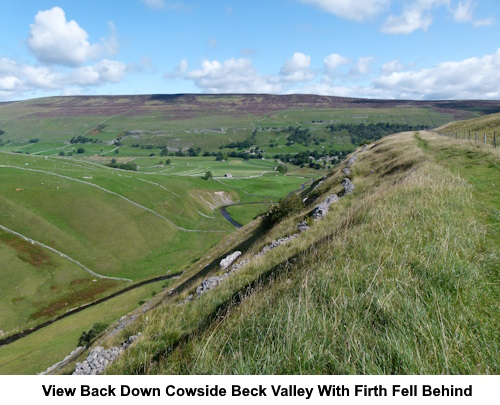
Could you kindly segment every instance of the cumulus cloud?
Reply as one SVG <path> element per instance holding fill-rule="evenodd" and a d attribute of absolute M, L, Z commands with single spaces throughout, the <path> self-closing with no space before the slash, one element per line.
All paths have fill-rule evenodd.
<path fill-rule="evenodd" d="M 50 68 L 41 66 L 33 66 L 19 63 L 13 60 L 6 58 L 0 58 L 0 90 L 6 92 L 16 92 L 39 88 L 44 89 L 53 89 L 57 87 L 57 83 L 61 81 L 62 75 Z"/>
<path fill-rule="evenodd" d="M 78 68 L 71 73 L 66 79 L 67 83 L 76 84 L 82 86 L 93 86 L 105 83 L 116 83 L 122 80 L 127 71 L 127 64 L 122 62 L 105 59 L 95 64 L 96 65 L 82 67 Z"/>
<path fill-rule="evenodd" d="M 75 94 L 85 92 L 86 87 L 120 82 L 128 72 L 146 68 L 145 61 L 138 65 L 125 63 L 104 57 L 105 55 L 114 54 L 118 51 L 118 42 L 114 24 L 109 22 L 110 37 L 101 40 L 98 44 L 90 44 L 87 32 L 74 20 L 67 21 L 64 10 L 58 7 L 38 12 L 35 17 L 34 23 L 30 25 L 30 35 L 28 39 L 28 45 L 38 62 L 33 64 L 24 63 L 4 57 L 0 57 L 0 97 L 8 99 L 18 98 L 27 92 L 40 91 L 61 91 L 61 94 Z"/>
<path fill-rule="evenodd" d="M 494 23 L 494 18 L 475 19 L 474 14 L 477 4 L 477 0 L 358 0 L 300 0 L 304 3 L 314 5 L 323 10 L 342 18 L 359 22 L 363 22 L 379 15 L 385 15 L 385 21 L 381 28 L 383 32 L 390 34 L 410 34 L 418 30 L 426 31 L 432 23 L 435 9 L 445 7 L 451 15 L 454 21 L 461 23 L 470 23 L 475 27 L 488 26 Z M 393 9 L 401 4 L 402 10 L 398 13 L 394 13 Z M 392 14 L 387 15 L 390 9 Z"/>
<path fill-rule="evenodd" d="M 223 62 L 206 60 L 202 62 L 201 68 L 184 73 L 183 78 L 193 80 L 197 87 L 206 92 L 213 93 L 276 93 L 280 92 L 282 88 L 279 82 L 275 78 L 261 76 L 254 67 L 250 59 L 244 58 L 237 59 L 231 58 Z"/>
<path fill-rule="evenodd" d="M 351 82 L 344 82 L 340 85 L 333 82 L 325 81 L 318 83 L 307 83 L 295 91 L 300 93 L 369 98 L 430 100 L 445 99 L 500 99 L 500 89 L 498 85 L 500 81 L 500 47 L 495 53 L 478 57 L 470 58 L 460 61 L 444 62 L 430 68 L 414 69 L 402 71 L 403 67 L 399 61 L 391 61 L 382 66 L 380 75 L 368 82 L 362 84 Z"/>
<path fill-rule="evenodd" d="M 397 16 L 392 15 L 388 17 L 382 28 L 383 32 L 391 34 L 409 34 L 417 30 L 421 30 L 426 31 L 431 24 L 433 20 L 432 16 L 424 11 L 415 8 L 411 8 L 404 11 L 401 15 Z"/>
<path fill-rule="evenodd" d="M 389 15 L 386 20 L 381 31 L 391 34 L 409 34 L 417 30 L 421 30 L 426 31 L 433 22 L 432 9 L 445 5 L 450 6 L 450 0 L 415 0 L 417 1 L 408 2 L 403 9 L 403 12 L 399 15 Z"/>
<path fill-rule="evenodd" d="M 338 54 L 330 54 L 323 61 L 328 73 L 329 74 L 333 74 L 340 66 L 345 65 L 349 63 L 349 59 L 346 58 Z"/>
<path fill-rule="evenodd" d="M 325 11 L 345 19 L 357 21 L 364 21 L 377 15 L 387 8 L 390 4 L 390 0 L 301 0 L 305 3 L 314 4 Z"/>
<path fill-rule="evenodd" d="M 271 75 L 262 75 L 258 72 L 249 58 L 231 58 L 221 62 L 217 60 L 204 60 L 199 69 L 189 70 L 187 61 L 182 59 L 173 72 L 164 73 L 164 79 L 181 79 L 193 81 L 196 86 L 204 92 L 213 93 L 281 93 L 285 91 L 291 86 L 297 83 L 311 81 L 316 74 L 310 69 L 311 57 L 297 51 L 291 58 L 285 61 L 280 70 L 279 74 Z"/>
<path fill-rule="evenodd" d="M 64 93 L 71 88 L 76 89 L 79 85 L 81 92 L 81 87 L 101 85 L 107 83 L 116 83 L 122 80 L 124 76 L 128 71 L 128 65 L 122 62 L 104 59 L 93 65 L 75 68 L 65 72 L 61 72 L 53 67 L 47 66 L 39 66 L 23 64 L 8 58 L 0 58 L 0 92 L 4 98 L 9 98 L 16 97 L 24 92 L 38 90 L 60 90 Z"/>
<path fill-rule="evenodd" d="M 300 52 L 296 52 L 290 59 L 286 60 L 281 69 L 280 74 L 286 82 L 299 82 L 306 81 L 310 80 L 314 78 L 314 74 L 310 68 L 311 60 L 310 56 L 304 54 Z"/>
<path fill-rule="evenodd" d="M 433 10 L 440 7 L 446 7 L 448 11 L 456 22 L 463 23 L 469 22 L 476 27 L 494 24 L 494 20 L 490 18 L 480 20 L 474 19 L 474 11 L 477 3 L 472 0 L 459 0 L 455 2 L 451 0 L 417 0 L 410 2 L 406 2 L 401 14 L 397 15 L 389 15 L 386 19 L 381 31 L 390 34 L 409 34 L 418 30 L 426 31 L 433 22 Z"/>
<path fill-rule="evenodd" d="M 28 45 L 30 49 L 41 63 L 62 65 L 67 66 L 79 66 L 90 60 L 94 60 L 103 54 L 116 53 L 118 46 L 115 27 L 112 23 L 109 24 L 111 35 L 109 39 L 103 40 L 101 44 L 91 44 L 88 39 L 89 37 L 86 31 L 74 20 L 67 21 L 64 10 L 59 7 L 53 7 L 52 9 L 38 12 L 35 17 L 34 23 L 30 25 L 30 34 L 28 40 Z"/>
<path fill-rule="evenodd" d="M 437 65 L 431 68 L 401 72 L 395 72 L 383 75 L 373 81 L 373 88 L 383 91 L 387 97 L 396 98 L 429 99 L 498 99 L 500 95 L 500 89 L 498 85 L 500 81 L 500 47 L 494 54 L 471 58 L 462 61 L 446 62 Z"/>

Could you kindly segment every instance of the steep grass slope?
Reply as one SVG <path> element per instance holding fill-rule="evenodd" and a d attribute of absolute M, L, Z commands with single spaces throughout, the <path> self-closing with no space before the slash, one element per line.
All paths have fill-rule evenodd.
<path fill-rule="evenodd" d="M 496 133 L 497 139 L 496 137 L 497 146 L 500 142 L 499 138 L 500 134 L 500 113 L 496 113 L 494 114 L 490 114 L 480 117 L 462 121 L 453 122 L 443 125 L 436 129 L 437 132 L 441 134 L 450 134 L 462 139 L 467 138 L 475 142 L 477 134 L 479 144 L 483 142 L 486 134 L 486 143 L 491 145 L 494 141 L 494 133 Z"/>
<path fill-rule="evenodd" d="M 459 142 L 430 133 L 404 133 L 385 138 L 358 152 L 350 177 L 356 189 L 333 204 L 324 219 L 308 223 L 312 226 L 290 241 L 262 255 L 255 255 L 272 240 L 297 232 L 297 223 L 307 217 L 314 205 L 333 192 L 341 194 L 342 166 L 311 192 L 318 197 L 314 203 L 279 223 L 263 238 L 258 238 L 241 258 L 251 261 L 232 274 L 216 288 L 187 303 L 180 304 L 197 284 L 165 299 L 164 303 L 121 334 L 104 343 L 112 345 L 139 331 L 142 337 L 107 371 L 111 373 L 291 373 L 456 374 L 485 373 L 498 374 L 500 370 L 499 308 L 500 228 L 500 154 L 492 149 Z"/>

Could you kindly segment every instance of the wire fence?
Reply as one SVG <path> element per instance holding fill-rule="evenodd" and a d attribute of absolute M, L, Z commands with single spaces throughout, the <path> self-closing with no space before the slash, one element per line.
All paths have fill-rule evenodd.
<path fill-rule="evenodd" d="M 497 138 L 496 131 L 482 131 L 460 130 L 450 130 L 446 131 L 442 131 L 436 132 L 440 135 L 445 136 L 459 140 L 469 141 L 478 144 L 492 145 L 495 149 L 497 146 Z"/>

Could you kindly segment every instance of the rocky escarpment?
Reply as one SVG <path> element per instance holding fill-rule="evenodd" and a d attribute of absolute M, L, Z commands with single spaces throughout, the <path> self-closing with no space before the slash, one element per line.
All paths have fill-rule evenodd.
<path fill-rule="evenodd" d="M 322 218 L 327 214 L 331 205 L 332 204 L 340 200 L 337 194 L 333 194 L 328 196 L 327 197 L 322 203 L 316 205 L 311 214 L 311 217 L 315 220 Z"/>
<path fill-rule="evenodd" d="M 141 335 L 140 334 L 131 336 L 119 346 L 108 349 L 98 346 L 92 350 L 85 361 L 81 363 L 76 363 L 76 368 L 72 375 L 93 375 L 102 374 L 108 365 L 111 363 Z"/>

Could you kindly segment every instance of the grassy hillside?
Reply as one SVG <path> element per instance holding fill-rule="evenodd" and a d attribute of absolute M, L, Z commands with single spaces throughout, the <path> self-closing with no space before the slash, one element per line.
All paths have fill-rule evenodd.
<path fill-rule="evenodd" d="M 472 119 L 454 122 L 443 125 L 436 129 L 437 132 L 441 134 L 450 136 L 464 140 L 465 139 L 476 142 L 476 133 L 477 135 L 477 142 L 483 143 L 486 135 L 486 143 L 490 145 L 494 143 L 494 133 L 496 132 L 497 139 L 496 137 L 497 146 L 500 142 L 500 113 L 495 113 Z"/>
<path fill-rule="evenodd" d="M 5 337 L 53 318 L 70 309 L 103 297 L 136 282 L 184 270 L 235 228 L 218 211 L 218 207 L 235 202 L 272 202 L 299 188 L 312 175 L 310 169 L 296 170 L 284 176 L 274 171 L 274 161 L 233 159 L 229 162 L 217 162 L 212 158 L 172 158 L 172 163 L 160 167 L 157 159 L 137 159 L 143 171 L 134 172 L 108 168 L 95 159 L 76 160 L 64 157 L 45 158 L 40 156 L 0 153 L 0 258 L 3 280 L 0 288 L 1 296 L 0 337 Z M 210 182 L 200 178 L 210 169 L 215 177 Z M 225 180 L 224 173 L 231 171 L 233 178 Z M 106 279 L 98 276 L 125 279 L 130 281 Z M 246 223 L 253 218 L 241 218 L 242 223 Z"/>
<path fill-rule="evenodd" d="M 297 232 L 296 224 L 307 216 L 314 203 L 279 223 L 264 236 L 253 241 L 244 256 L 251 262 L 229 276 L 221 285 L 188 303 L 179 305 L 197 284 L 170 298 L 122 334 L 104 343 L 112 345 L 141 330 L 141 338 L 108 371 L 113 374 L 130 373 L 279 373 L 466 374 L 499 373 L 499 312 L 497 299 L 499 295 L 500 243 L 500 154 L 493 149 L 455 141 L 429 133 L 412 132 L 384 138 L 359 153 L 350 176 L 356 189 L 332 205 L 326 218 L 311 223 L 311 228 L 289 242 L 260 256 L 255 255 L 273 239 Z M 341 193 L 342 165 L 315 190 L 316 203 L 332 192 Z"/>

